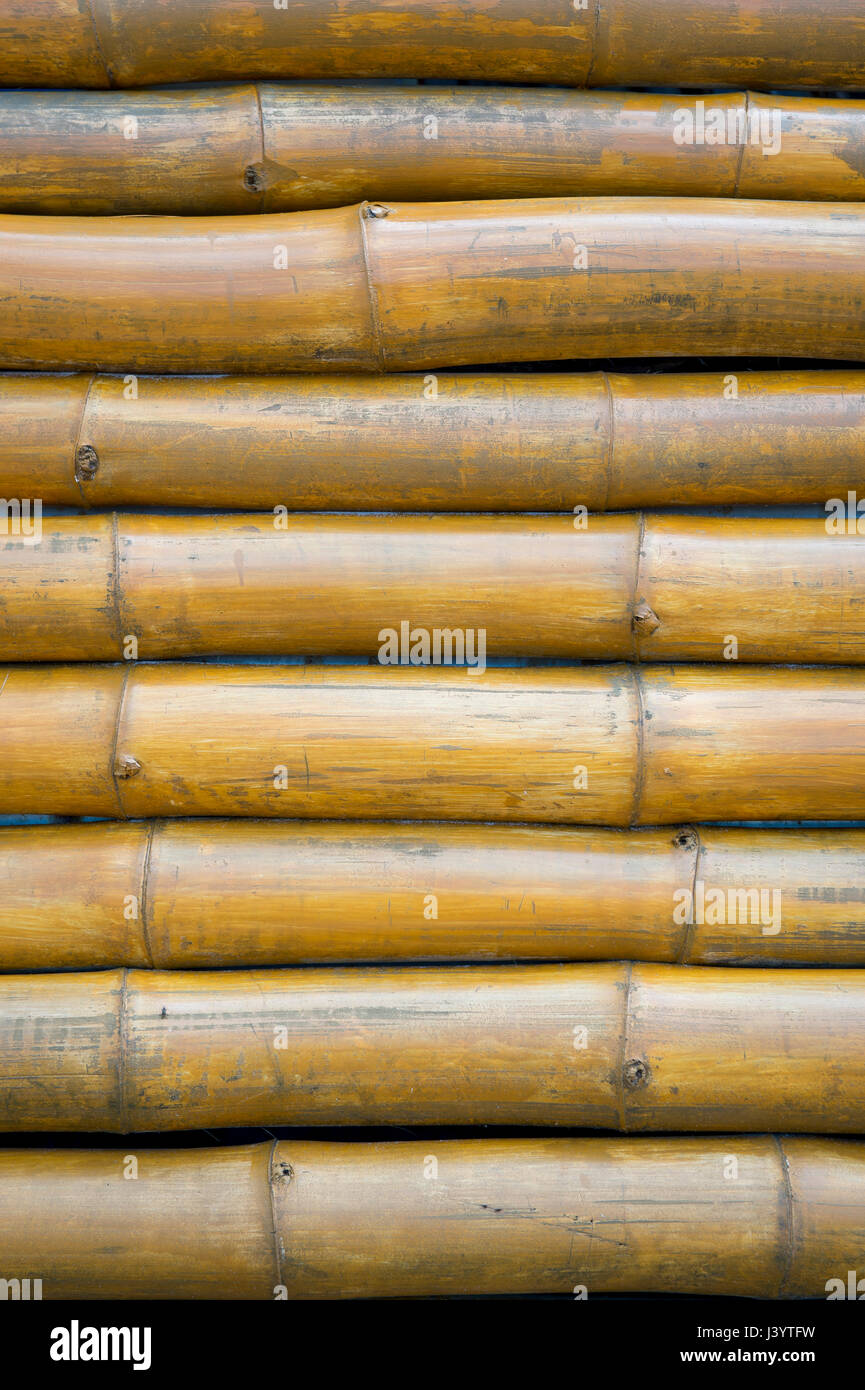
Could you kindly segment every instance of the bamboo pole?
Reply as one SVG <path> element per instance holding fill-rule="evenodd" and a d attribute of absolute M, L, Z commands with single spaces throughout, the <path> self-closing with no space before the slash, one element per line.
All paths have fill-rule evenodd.
<path fill-rule="evenodd" d="M 583 1298 L 614 1292 L 824 1298 L 855 1269 L 865 1238 L 865 1145 L 855 1140 L 729 1135 L 725 1138 L 471 1140 L 345 1144 L 301 1140 L 204 1149 L 109 1151 L 25 1149 L 0 1150 L 0 1246 L 7 1275 L 40 1280 L 43 1299 L 317 1299 L 560 1292 Z"/>
<path fill-rule="evenodd" d="M 687 827 L 624 832 L 545 827 L 196 820 L 0 828 L 0 973 L 119 968 L 182 969 L 377 961 L 632 960 L 708 965 L 865 966 L 865 830 L 776 830 Z"/>
<path fill-rule="evenodd" d="M 63 661 L 234 655 L 377 655 L 382 664 L 422 665 L 436 659 L 433 634 L 445 632 L 438 661 L 472 661 L 482 672 L 488 656 L 687 660 L 865 663 L 865 535 L 835 535 L 821 519 L 725 519 L 636 514 L 573 519 L 565 516 L 423 517 L 289 516 L 252 513 L 219 517 L 122 515 L 46 518 L 38 536 L 0 539 L 0 660 Z"/>
<path fill-rule="evenodd" d="M 834 0 L 817 10 L 809 0 L 719 0 L 709 8 L 703 0 L 671 0 L 661 12 L 638 0 L 545 0 L 472 0 L 457 7 L 442 0 L 313 0 L 282 0 L 278 7 L 247 0 L 174 0 L 168 5 L 152 0 L 93 0 L 85 7 L 73 0 L 1 0 L 0 25 L 3 41 L 0 81 L 7 86 L 112 87 L 243 78 L 414 77 L 604 86 L 709 86 L 747 82 L 758 87 L 817 87 L 860 89 L 865 68 L 865 36 L 857 0 Z"/>
<path fill-rule="evenodd" d="M 218 218 L 53 218 L 0 215 L 0 365 L 7 368 L 90 368 L 123 371 L 305 372 L 407 370 L 467 364 L 621 356 L 728 355 L 865 358 L 865 211 L 857 202 L 830 205 L 738 200 L 599 198 L 423 204 L 366 204 L 340 210 Z"/>
<path fill-rule="evenodd" d="M 134 970 L 0 976 L 0 1120 L 4 1131 L 106 1131 L 120 1133 L 263 1125 L 523 1125 L 663 1131 L 785 1130 L 851 1134 L 865 1129 L 865 975 L 861 970 L 741 969 L 617 963 L 323 968 L 173 972 Z"/>
<path fill-rule="evenodd" d="M 17 666 L 0 673 L 0 814 L 144 817 L 189 815 L 565 822 L 621 826 L 691 821 L 865 819 L 865 675 L 858 669 L 709 666 L 477 669 L 267 665 L 125 664 L 100 666 Z"/>
<path fill-rule="evenodd" d="M 412 201 L 619 194 L 856 201 L 865 197 L 865 121 L 860 102 L 737 92 L 702 97 L 619 92 L 576 92 L 563 89 L 252 84 L 206 88 L 104 92 L 0 91 L 0 210 L 13 213 L 74 214 L 221 214 L 294 211 L 371 201 Z"/>
<path fill-rule="evenodd" d="M 592 511 L 650 506 L 846 502 L 850 488 L 865 498 L 865 373 L 849 370 L 780 372 L 624 374 L 438 374 L 434 381 L 415 375 L 219 379 L 0 374 L 0 479 L 4 495 L 63 505 L 121 505 L 314 510 L 569 511 L 581 505 Z"/>

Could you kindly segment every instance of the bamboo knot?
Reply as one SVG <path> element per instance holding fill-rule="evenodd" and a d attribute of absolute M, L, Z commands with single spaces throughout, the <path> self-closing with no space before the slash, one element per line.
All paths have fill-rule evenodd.
<path fill-rule="evenodd" d="M 79 481 L 92 479 L 98 470 L 99 460 L 96 449 L 89 444 L 80 446 L 76 451 L 75 458 L 75 479 Z"/>
<path fill-rule="evenodd" d="M 141 769 L 141 765 L 137 759 L 132 756 L 127 754 L 123 754 L 116 758 L 113 771 L 116 778 L 128 779 L 138 774 Z"/>
<path fill-rule="evenodd" d="M 647 1086 L 651 1075 L 647 1062 L 641 1059 L 631 1059 L 625 1063 L 623 1070 L 623 1078 L 625 1086 L 632 1091 Z"/>
<path fill-rule="evenodd" d="M 258 193 L 264 190 L 265 184 L 265 180 L 262 171 L 252 164 L 244 169 L 243 178 L 244 187 L 250 192 Z"/>
<path fill-rule="evenodd" d="M 635 607 L 632 620 L 632 630 L 641 635 L 652 635 L 660 626 L 660 620 L 650 606 L 646 602 L 642 602 Z"/>

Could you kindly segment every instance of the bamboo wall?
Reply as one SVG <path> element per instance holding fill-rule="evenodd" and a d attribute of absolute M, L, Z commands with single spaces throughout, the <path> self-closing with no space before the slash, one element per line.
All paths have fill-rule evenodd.
<path fill-rule="evenodd" d="M 865 1215 L 865 24 L 854 0 L 677 0 L 659 9 L 640 0 L 315 0 L 0 1 L 0 1280 L 39 1278 L 45 1299 L 317 1299 L 631 1295 L 821 1298 L 862 1261 Z"/>

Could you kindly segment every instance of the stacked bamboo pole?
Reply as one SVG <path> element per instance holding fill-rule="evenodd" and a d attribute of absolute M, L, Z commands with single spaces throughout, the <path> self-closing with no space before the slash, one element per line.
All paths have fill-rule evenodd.
<path fill-rule="evenodd" d="M 659 374 L 655 375 L 528 373 L 232 378 L 0 374 L 0 470 L 6 494 L 62 505 L 206 507 L 273 510 L 572 511 L 691 505 L 847 502 L 850 488 L 865 499 L 865 372 L 826 369 L 821 371 Z M 858 516 L 859 534 L 865 534 L 865 514 Z"/>
<path fill-rule="evenodd" d="M 484 670 L 487 655 L 650 660 L 719 660 L 865 663 L 865 535 L 835 536 L 822 520 L 734 520 L 639 514 L 597 517 L 576 529 L 572 517 L 379 517 L 263 516 L 255 513 L 199 518 L 107 514 L 45 520 L 37 545 L 24 536 L 0 541 L 0 660 L 111 661 L 128 656 L 131 637 L 140 658 L 228 655 L 378 655 L 382 664 L 425 665 L 433 658 L 431 632 L 440 631 L 444 660 L 468 660 Z"/>
<path fill-rule="evenodd" d="M 716 0 L 670 0 L 661 12 L 637 0 L 471 0 L 457 7 L 445 0 L 281 0 L 279 6 L 248 0 L 172 0 L 91 0 L 86 8 L 73 0 L 42 0 L 35 10 L 29 0 L 1 0 L 0 29 L 3 38 L 0 80 L 5 86 L 132 87 L 161 82 L 196 82 L 240 78 L 405 77 L 548 83 L 567 86 L 696 86 L 749 83 L 758 87 L 819 87 L 861 90 L 865 65 L 865 28 L 856 0 L 835 0 L 818 10 L 807 0 Z"/>
<path fill-rule="evenodd" d="M 865 1127 L 865 974 L 859 970 L 763 970 L 609 963 L 319 968 L 196 972 L 121 969 L 54 975 L 11 975 L 0 978 L 0 1124 L 5 1131 L 106 1131 L 123 1133 L 259 1125 L 542 1125 L 623 1130 L 861 1132 Z"/>
<path fill-rule="evenodd" d="M 865 674 L 858 668 L 598 666 L 526 669 L 476 669 L 120 663 L 116 665 L 18 666 L 0 672 L 0 813 L 122 817 L 213 816 L 569 822 L 618 826 L 757 819 L 865 820 Z"/>
<path fill-rule="evenodd" d="M 865 1238 L 865 1144 L 824 1138 L 729 1136 L 720 1138 L 603 1138 L 325 1144 L 302 1140 L 224 1148 L 101 1152 L 45 1149 L 0 1151 L 0 1240 L 10 1271 L 41 1278 L 44 1299 L 289 1299 L 556 1292 L 583 1299 L 605 1292 L 654 1292 L 782 1298 L 822 1297 L 846 1283 Z"/>
<path fill-rule="evenodd" d="M 251 84 L 243 86 L 113 92 L 0 92 L 0 210 L 13 213 L 210 215 L 294 211 L 373 201 L 425 202 L 438 200 L 619 194 L 857 201 L 865 197 L 865 120 L 859 102 L 738 92 L 705 97 L 549 89 Z"/>
<path fill-rule="evenodd" d="M 109 371 L 238 372 L 415 370 L 469 364 L 596 357 L 735 354 L 865 358 L 865 210 L 860 203 L 816 204 L 714 199 L 593 198 L 418 204 L 364 204 L 343 209 L 246 217 L 128 219 L 0 215 L 0 367 L 22 369 L 90 368 Z"/>
<path fill-rule="evenodd" d="M 621 832 L 563 827 L 315 823 L 210 819 L 0 828 L 0 971 L 32 972 L 128 967 L 174 969 L 425 960 L 637 960 L 686 964 L 862 966 L 865 960 L 865 830 L 742 830 L 707 826 Z"/>

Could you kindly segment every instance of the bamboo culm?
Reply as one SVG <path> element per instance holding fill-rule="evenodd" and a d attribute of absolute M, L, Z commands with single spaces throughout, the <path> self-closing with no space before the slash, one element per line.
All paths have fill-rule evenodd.
<path fill-rule="evenodd" d="M 185 969 L 376 961 L 633 960 L 706 965 L 864 966 L 865 956 L 865 831 L 689 827 L 624 832 L 551 827 L 194 820 L 0 828 L 0 973 L 121 968 Z"/>
<path fill-rule="evenodd" d="M 221 214 L 294 211 L 372 201 L 420 202 L 459 199 L 578 196 L 611 194 L 855 201 L 865 197 L 865 121 L 860 102 L 739 92 L 700 97 L 619 92 L 578 92 L 561 89 L 251 84 L 241 86 L 108 92 L 0 91 L 0 211 L 16 213 L 71 214 Z"/>
<path fill-rule="evenodd" d="M 865 207 L 859 203 L 819 204 L 720 199 L 594 198 L 415 204 L 368 204 L 336 210 L 212 218 L 76 218 L 0 215 L 0 366 L 11 369 L 87 368 L 128 372 L 303 372 L 416 370 L 481 363 L 621 357 L 765 355 L 865 359 Z"/>
<path fill-rule="evenodd" d="M 797 1132 L 856 1133 L 865 1129 L 865 974 L 861 970 L 739 969 L 652 964 L 610 963 L 320 968 L 175 972 L 121 969 L 92 972 L 0 976 L 0 1123 L 4 1132 L 70 1131 L 146 1132 L 240 1126 L 520 1125 L 691 1132 L 784 1129 Z"/>
<path fill-rule="evenodd" d="M 192 815 L 577 823 L 619 826 L 711 821 L 865 819 L 865 675 L 860 668 L 780 668 L 753 666 L 602 666 L 474 669 L 331 665 L 122 664 L 14 667 L 0 671 L 0 815 L 40 814 L 132 818 Z"/>
<path fill-rule="evenodd" d="M 865 498 L 865 374 L 852 369 L 782 372 L 623 374 L 462 374 L 261 378 L 170 378 L 0 373 L 0 478 L 5 496 L 60 505 L 111 507 L 118 505 L 302 510 L 535 511 L 612 510 L 654 506 L 847 502 L 850 489 Z"/>
<path fill-rule="evenodd" d="M 0 24 L 3 40 L 0 80 L 4 86 L 119 87 L 246 78 L 424 78 L 545 83 L 567 86 L 710 86 L 749 83 L 755 87 L 861 89 L 865 67 L 865 36 L 856 0 L 834 0 L 817 10 L 810 0 L 719 0 L 709 9 L 703 0 L 669 0 L 661 13 L 641 0 L 518 0 L 472 0 L 457 7 L 445 0 L 397 0 L 384 6 L 372 0 L 283 0 L 278 7 L 247 0 L 177 0 L 91 0 L 86 7 L 74 0 L 1 0 Z"/>
<path fill-rule="evenodd" d="M 377 655 L 382 664 L 420 665 L 468 660 L 484 670 L 487 656 L 827 663 L 865 663 L 865 535 L 832 532 L 824 519 L 737 519 L 647 515 L 589 516 L 383 517 L 288 515 L 278 508 L 274 515 L 246 514 L 223 517 L 112 515 L 44 519 L 38 534 L 0 539 L 0 660 L 93 661 L 226 655 Z"/>
<path fill-rule="evenodd" d="M 788 1298 L 846 1296 L 849 1269 L 855 1269 L 865 1240 L 865 1144 L 852 1139 L 728 1135 L 721 1138 L 606 1138 L 339 1143 L 296 1140 L 231 1147 L 142 1150 L 0 1150 L 0 1235 L 6 1275 L 40 1273 L 43 1299 L 322 1299 L 483 1294 L 567 1293 L 581 1298 L 603 1293 L 644 1292 Z"/>

